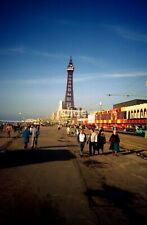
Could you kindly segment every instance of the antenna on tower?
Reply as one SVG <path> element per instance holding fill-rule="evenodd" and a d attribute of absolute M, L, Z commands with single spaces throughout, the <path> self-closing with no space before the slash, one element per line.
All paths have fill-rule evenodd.
<path fill-rule="evenodd" d="M 70 56 L 69 64 L 72 64 L 72 56 Z"/>

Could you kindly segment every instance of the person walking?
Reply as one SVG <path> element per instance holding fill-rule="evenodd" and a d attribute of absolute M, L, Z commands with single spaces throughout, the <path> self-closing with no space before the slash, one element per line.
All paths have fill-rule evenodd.
<path fill-rule="evenodd" d="M 37 145 L 39 133 L 39 129 L 37 129 L 37 126 L 33 126 L 33 128 L 31 130 L 31 134 L 32 138 L 31 143 L 31 147 L 32 149 L 37 148 Z"/>
<path fill-rule="evenodd" d="M 86 135 L 84 131 L 84 129 L 81 129 L 79 134 L 77 136 L 77 140 L 80 146 L 80 156 L 83 157 L 83 151 L 86 141 Z"/>
<path fill-rule="evenodd" d="M 100 130 L 97 136 L 96 145 L 96 150 L 98 151 L 98 155 L 100 153 L 99 150 L 101 149 L 103 155 L 104 145 L 106 142 L 106 138 L 104 133 L 103 130 Z"/>
<path fill-rule="evenodd" d="M 68 137 L 70 134 L 70 127 L 69 125 L 66 129 L 67 135 Z"/>
<path fill-rule="evenodd" d="M 95 141 L 96 137 L 97 134 L 95 133 L 94 129 L 91 129 L 90 134 L 88 138 L 87 144 L 89 144 L 89 156 L 95 155 L 96 143 Z"/>
<path fill-rule="evenodd" d="M 28 147 L 29 140 L 30 136 L 30 132 L 28 127 L 26 126 L 22 133 L 22 135 L 24 143 L 24 149 L 27 149 Z"/>
<path fill-rule="evenodd" d="M 5 128 L 6 133 L 8 138 L 12 137 L 11 136 L 12 129 L 12 125 L 8 124 L 7 124 Z"/>
<path fill-rule="evenodd" d="M 75 130 L 75 134 L 77 137 L 80 131 L 79 127 L 80 126 L 76 125 Z"/>
<path fill-rule="evenodd" d="M 110 144 L 110 145 L 109 149 L 112 150 L 112 155 L 115 156 L 113 155 L 118 156 L 119 148 L 120 139 L 118 134 L 116 130 L 113 130 L 113 134 L 111 136 L 109 140 Z"/>

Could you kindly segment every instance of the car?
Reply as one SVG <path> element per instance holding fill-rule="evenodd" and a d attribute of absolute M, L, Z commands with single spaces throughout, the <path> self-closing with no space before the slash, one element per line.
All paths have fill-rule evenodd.
<path fill-rule="evenodd" d="M 145 129 L 141 128 L 137 128 L 136 131 L 136 135 L 139 136 L 145 136 Z"/>

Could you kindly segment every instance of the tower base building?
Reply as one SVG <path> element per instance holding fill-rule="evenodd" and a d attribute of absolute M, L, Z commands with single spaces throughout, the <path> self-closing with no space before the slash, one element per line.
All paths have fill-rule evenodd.
<path fill-rule="evenodd" d="M 64 102 L 62 101 L 60 101 L 59 107 L 57 113 L 57 120 L 59 123 L 66 124 L 68 123 L 72 125 L 77 124 L 79 123 L 81 119 L 87 118 L 88 114 L 87 111 L 81 108 L 67 108 L 64 106 Z"/>

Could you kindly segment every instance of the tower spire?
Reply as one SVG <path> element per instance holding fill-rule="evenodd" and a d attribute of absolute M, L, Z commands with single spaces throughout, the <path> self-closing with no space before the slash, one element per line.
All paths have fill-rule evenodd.
<path fill-rule="evenodd" d="M 72 56 L 70 56 L 69 64 L 72 64 Z"/>
<path fill-rule="evenodd" d="M 67 70 L 67 80 L 66 87 L 65 102 L 65 108 L 74 108 L 74 102 L 73 87 L 73 76 L 74 68 L 72 60 L 72 58 L 70 55 L 69 65 L 68 63 Z"/>

